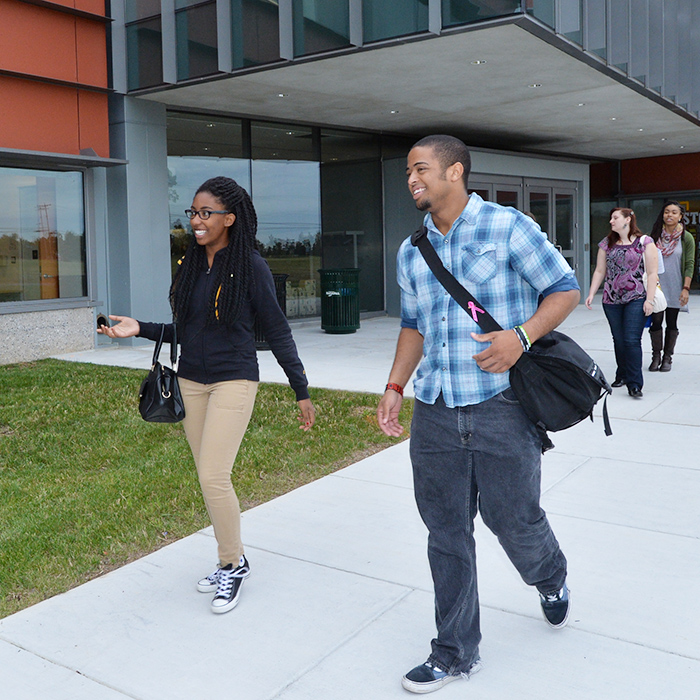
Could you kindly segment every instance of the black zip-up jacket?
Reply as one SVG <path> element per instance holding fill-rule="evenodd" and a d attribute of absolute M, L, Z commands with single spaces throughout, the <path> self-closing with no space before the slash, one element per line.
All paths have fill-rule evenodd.
<path fill-rule="evenodd" d="M 277 361 L 286 374 L 298 401 L 309 398 L 306 374 L 298 355 L 289 324 L 278 303 L 272 274 L 267 264 L 258 252 L 254 251 L 252 260 L 254 281 L 238 320 L 231 329 L 224 324 L 206 325 L 207 305 L 212 292 L 217 268 L 221 261 L 220 250 L 215 256 L 211 270 L 204 264 L 195 285 L 185 319 L 178 324 L 178 341 L 181 347 L 178 371 L 180 377 L 203 384 L 240 379 L 259 381 L 259 370 L 255 345 L 254 322 L 257 314 L 261 322 L 265 338 Z M 140 336 L 156 341 L 160 338 L 161 324 L 140 322 Z M 164 342 L 171 342 L 173 337 L 173 324 L 166 324 Z"/>

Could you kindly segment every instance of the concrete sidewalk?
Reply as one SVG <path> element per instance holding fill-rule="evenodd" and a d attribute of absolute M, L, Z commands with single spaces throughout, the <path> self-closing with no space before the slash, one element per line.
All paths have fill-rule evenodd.
<path fill-rule="evenodd" d="M 426 557 L 426 534 L 413 500 L 407 441 L 243 514 L 243 532 L 252 569 L 237 609 L 220 617 L 209 612 L 209 596 L 196 593 L 195 580 L 211 570 L 216 550 L 211 530 L 205 530 L 87 584 L 0 621 L 0 697 L 9 700 L 202 700 L 216 696 L 255 700 L 379 700 L 412 697 L 400 687 L 401 674 L 426 659 L 434 630 L 432 585 Z M 556 447 L 543 457 L 543 503 L 569 561 L 573 606 L 569 628 L 551 631 L 542 620 L 536 592 L 522 583 L 492 535 L 477 522 L 484 670 L 470 681 L 457 681 L 438 692 L 439 698 L 602 700 L 697 700 L 700 692 L 700 468 L 696 455 L 700 437 L 700 307 L 692 298 L 693 312 L 680 318 L 681 333 L 672 373 L 645 373 L 644 399 L 634 401 L 621 389 L 608 402 L 615 435 L 605 438 L 600 418 L 552 436 Z M 312 385 L 382 392 L 390 366 L 398 330 L 397 319 L 367 319 L 355 335 L 329 336 L 316 325 L 295 326 L 295 337 Z M 610 380 L 614 377 L 613 343 L 599 305 L 593 312 L 579 307 L 562 327 L 597 358 Z M 102 349 L 65 358 L 147 367 L 152 349 Z M 267 381 L 285 381 L 269 353 L 260 353 L 262 377 Z"/>

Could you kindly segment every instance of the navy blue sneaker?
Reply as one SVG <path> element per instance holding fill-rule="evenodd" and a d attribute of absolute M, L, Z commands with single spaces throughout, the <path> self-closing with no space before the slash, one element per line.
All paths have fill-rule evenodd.
<path fill-rule="evenodd" d="M 567 624 L 570 610 L 570 592 L 565 582 L 562 589 L 544 594 L 540 593 L 540 599 L 542 611 L 547 624 L 554 629 L 558 629 L 563 627 Z"/>
<path fill-rule="evenodd" d="M 463 678 L 467 679 L 480 670 L 482 665 L 479 659 L 469 669 L 468 671 L 453 675 L 448 674 L 448 673 L 429 661 L 412 669 L 402 679 L 402 684 L 403 688 L 411 692 L 420 694 L 432 692 L 441 688 L 445 685 L 453 681 Z"/>

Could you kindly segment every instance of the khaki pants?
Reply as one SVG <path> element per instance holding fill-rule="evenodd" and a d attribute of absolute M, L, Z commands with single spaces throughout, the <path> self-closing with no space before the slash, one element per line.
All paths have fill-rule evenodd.
<path fill-rule="evenodd" d="M 180 378 L 179 381 L 186 411 L 183 427 L 193 454 L 204 499 L 213 527 L 218 546 L 218 552 L 220 567 L 232 563 L 236 566 L 244 551 L 240 533 L 240 506 L 231 481 L 232 467 L 252 413 L 258 386 L 257 382 L 246 380 L 226 381 L 207 385 Z"/>

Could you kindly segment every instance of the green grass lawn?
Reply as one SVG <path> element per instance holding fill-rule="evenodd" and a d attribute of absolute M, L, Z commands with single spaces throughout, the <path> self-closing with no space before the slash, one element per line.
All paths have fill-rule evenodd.
<path fill-rule="evenodd" d="M 64 591 L 209 525 L 192 459 L 181 425 L 146 424 L 137 413 L 137 391 L 145 371 L 49 360 L 0 367 L 0 607 L 0 618 Z M 243 509 L 250 508 L 398 442 L 380 433 L 375 418 L 377 395 L 312 389 L 311 396 L 317 410 L 317 424 L 308 434 L 298 429 L 297 408 L 292 391 L 283 385 L 263 384 L 259 389 L 255 411 L 234 468 L 233 481 Z M 408 426 L 413 402 L 405 401 L 402 420 Z"/>

